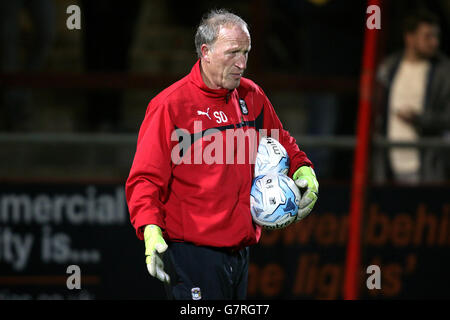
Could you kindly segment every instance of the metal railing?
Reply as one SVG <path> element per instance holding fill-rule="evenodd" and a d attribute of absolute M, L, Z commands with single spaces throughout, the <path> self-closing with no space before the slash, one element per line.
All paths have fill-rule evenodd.
<path fill-rule="evenodd" d="M 137 138 L 137 134 L 100 134 L 78 133 L 0 133 L 0 144 L 13 144 L 17 143 L 24 144 L 61 144 L 94 145 L 127 145 L 132 146 L 136 144 Z M 356 140 L 354 136 L 315 136 L 294 134 L 298 144 L 303 147 L 316 148 L 353 149 L 356 147 Z M 409 141 L 391 141 L 382 137 L 373 137 L 373 147 L 390 148 L 443 148 L 447 149 L 450 148 L 450 139 L 444 138 L 420 138 L 413 142 Z"/>
<path fill-rule="evenodd" d="M 146 73 L 138 74 L 109 72 L 107 73 L 51 73 L 0 73 L 0 87 L 19 87 L 39 89 L 135 89 L 164 88 L 185 76 L 185 74 L 150 74 Z M 344 76 L 334 76 L 320 77 L 304 76 L 292 74 L 272 73 L 264 72 L 266 73 L 256 73 L 252 79 L 271 90 L 330 91 L 338 93 L 356 93 L 358 89 L 358 81 L 357 77 Z"/>
<path fill-rule="evenodd" d="M 0 182 L 26 183 L 33 182 L 42 183 L 55 182 L 74 183 L 92 181 L 96 182 L 103 181 L 113 181 L 122 183 L 126 178 L 133 160 L 137 139 L 137 134 L 99 134 L 77 133 L 0 133 Z M 311 149 L 326 148 L 330 150 L 353 153 L 356 145 L 356 140 L 354 136 L 309 136 L 294 134 L 300 148 L 308 153 Z M 422 138 L 415 142 L 397 142 L 393 143 L 383 138 L 373 138 L 373 145 L 374 149 L 397 147 L 437 148 L 445 151 L 450 150 L 450 139 Z"/>

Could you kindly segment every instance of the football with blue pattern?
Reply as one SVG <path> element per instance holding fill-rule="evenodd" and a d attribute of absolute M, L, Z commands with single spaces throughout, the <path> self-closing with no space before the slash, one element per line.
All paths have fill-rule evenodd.
<path fill-rule="evenodd" d="M 255 164 L 255 168 L 254 177 L 266 174 L 272 172 L 287 174 L 289 170 L 289 157 L 286 150 L 276 139 L 269 137 L 262 137 L 259 143 Z"/>
<path fill-rule="evenodd" d="M 252 185 L 250 201 L 252 218 L 255 223 L 267 229 L 278 229 L 286 227 L 296 219 L 297 214 L 301 197 L 299 190 L 292 179 L 283 174 L 277 173 L 270 173 L 268 174 L 259 176 L 255 178 Z"/>

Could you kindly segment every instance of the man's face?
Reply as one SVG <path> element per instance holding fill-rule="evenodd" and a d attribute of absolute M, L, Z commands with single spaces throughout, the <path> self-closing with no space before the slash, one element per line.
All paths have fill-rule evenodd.
<path fill-rule="evenodd" d="M 416 31 L 407 35 L 407 45 L 411 47 L 419 57 L 425 59 L 429 59 L 433 57 L 436 53 L 439 47 L 439 27 L 435 25 L 426 23 L 420 23 Z"/>
<path fill-rule="evenodd" d="M 216 89 L 223 88 L 231 90 L 236 88 L 240 85 L 240 80 L 247 66 L 248 53 L 251 47 L 251 39 L 248 31 L 244 26 L 235 25 L 233 26 L 223 26 L 220 30 L 216 42 L 206 49 L 206 57 L 204 54 L 204 60 L 207 62 L 202 65 L 208 76 L 209 83 L 205 83 L 209 86 Z"/>

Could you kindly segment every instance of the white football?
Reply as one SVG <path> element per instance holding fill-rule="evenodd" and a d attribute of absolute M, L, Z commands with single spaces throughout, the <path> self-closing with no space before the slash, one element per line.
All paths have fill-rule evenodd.
<path fill-rule="evenodd" d="M 259 144 L 256 158 L 255 163 L 255 169 L 254 176 L 256 177 L 267 174 L 273 172 L 287 174 L 289 170 L 289 157 L 286 150 L 276 139 L 269 137 L 262 137 Z"/>
<path fill-rule="evenodd" d="M 251 191 L 250 204 L 253 221 L 257 224 L 268 229 L 275 229 L 284 228 L 296 220 L 301 196 L 298 188 L 292 179 L 283 174 L 277 173 L 270 173 L 263 176 L 259 176 L 254 179 Z"/>

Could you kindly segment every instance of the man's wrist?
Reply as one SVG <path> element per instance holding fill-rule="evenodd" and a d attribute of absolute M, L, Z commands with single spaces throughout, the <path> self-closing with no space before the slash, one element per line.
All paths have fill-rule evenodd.
<path fill-rule="evenodd" d="M 312 172 L 312 168 L 310 166 L 304 165 L 302 166 L 300 166 L 294 173 L 292 177 L 292 178 L 294 181 L 300 178 L 300 176 L 310 172 L 310 169 Z"/>
<path fill-rule="evenodd" d="M 158 225 L 152 224 L 147 225 L 143 226 L 144 230 L 143 228 L 144 239 L 147 239 L 150 235 L 152 233 L 156 232 L 156 234 L 162 237 L 162 230 Z"/>

